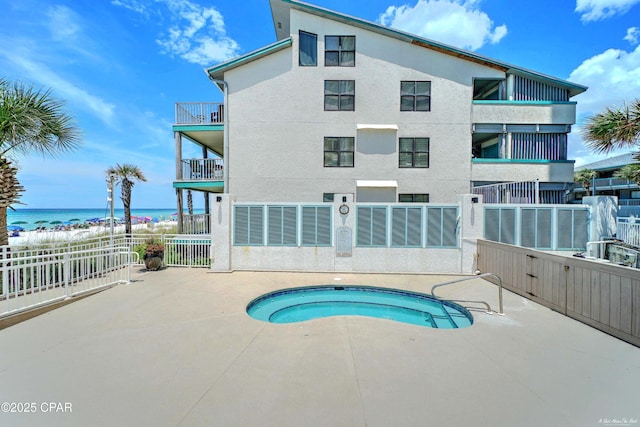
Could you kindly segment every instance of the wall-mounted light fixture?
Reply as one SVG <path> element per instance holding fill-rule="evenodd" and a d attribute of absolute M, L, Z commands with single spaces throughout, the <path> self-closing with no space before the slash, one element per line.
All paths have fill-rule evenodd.
<path fill-rule="evenodd" d="M 222 203 L 222 197 L 220 196 L 216 196 L 216 202 L 220 203 L 221 201 Z"/>
<path fill-rule="evenodd" d="M 474 204 L 479 202 L 479 198 L 477 197 L 472 197 L 471 200 L 472 204 L 473 202 Z"/>
<path fill-rule="evenodd" d="M 345 203 L 347 202 L 347 197 L 345 196 L 342 197 L 342 202 Z"/>

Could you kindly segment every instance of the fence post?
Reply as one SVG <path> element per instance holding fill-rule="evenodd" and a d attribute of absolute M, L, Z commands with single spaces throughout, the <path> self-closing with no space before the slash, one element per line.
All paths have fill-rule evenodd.
<path fill-rule="evenodd" d="M 64 289 L 65 289 L 64 293 L 67 298 L 69 295 L 69 286 L 71 270 L 70 253 L 71 252 L 65 252 L 63 256 L 63 260 L 64 282 Z"/>
<path fill-rule="evenodd" d="M 1 295 L 5 298 L 6 306 L 4 312 L 9 312 L 9 287 L 8 260 L 7 262 L 8 256 L 8 246 L 2 246 L 2 258 L 0 261 L 2 264 L 2 290 Z"/>

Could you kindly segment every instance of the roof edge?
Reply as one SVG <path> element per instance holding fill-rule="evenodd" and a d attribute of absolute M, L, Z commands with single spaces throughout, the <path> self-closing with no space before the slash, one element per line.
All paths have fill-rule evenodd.
<path fill-rule="evenodd" d="M 224 72 L 245 64 L 269 55 L 273 53 L 289 47 L 292 45 L 292 41 L 291 37 L 286 38 L 243 55 L 229 60 L 214 66 L 204 69 L 205 73 L 214 78 L 220 78 L 223 76 Z"/>
<path fill-rule="evenodd" d="M 507 71 L 532 77 L 569 88 L 571 98 L 586 91 L 588 87 L 562 79 L 493 59 L 479 54 L 405 32 L 373 22 L 338 12 L 297 0 L 271 0 L 273 14 L 273 3 L 280 2 L 292 8 L 332 19 L 336 19 L 341 22 L 385 35 L 440 52 L 478 63 L 499 68 Z M 273 15 L 277 35 L 278 28 Z"/>

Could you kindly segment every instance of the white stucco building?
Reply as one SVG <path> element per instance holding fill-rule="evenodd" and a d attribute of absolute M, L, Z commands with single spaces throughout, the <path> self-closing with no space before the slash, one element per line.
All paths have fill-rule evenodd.
<path fill-rule="evenodd" d="M 215 246 L 212 269 L 265 268 L 364 271 L 470 271 L 474 254 L 473 239 L 482 236 L 482 210 L 472 207 L 483 199 L 469 195 L 481 186 L 518 181 L 535 182 L 539 203 L 562 203 L 573 182 L 573 161 L 567 159 L 567 136 L 575 122 L 576 104 L 570 98 L 585 91 L 585 87 L 295 0 L 270 0 L 277 41 L 269 46 L 204 70 L 224 95 L 224 103 L 197 102 L 176 104 L 176 122 L 173 127 L 176 146 L 176 187 L 178 210 L 182 215 L 185 191 L 205 193 L 205 211 L 212 216 L 204 222 Z M 196 144 L 203 150 L 200 158 L 183 158 L 183 144 Z M 516 187 L 507 190 L 510 202 L 523 202 Z"/>
<path fill-rule="evenodd" d="M 570 98 L 584 91 L 585 87 L 325 9 L 293 0 L 270 0 L 277 39 L 276 43 L 205 70 L 225 94 L 224 105 L 202 103 L 178 104 L 175 131 L 177 146 L 177 174 L 174 186 L 180 194 L 183 189 L 233 194 L 237 201 L 329 202 L 334 194 L 353 193 L 357 202 L 454 202 L 458 194 L 470 193 L 474 185 L 515 181 L 538 181 L 546 202 L 559 202 L 573 179 L 573 161 L 567 159 L 567 135 L 575 121 L 575 104 Z M 203 147 L 203 159 L 182 159 L 182 141 L 184 137 Z"/>

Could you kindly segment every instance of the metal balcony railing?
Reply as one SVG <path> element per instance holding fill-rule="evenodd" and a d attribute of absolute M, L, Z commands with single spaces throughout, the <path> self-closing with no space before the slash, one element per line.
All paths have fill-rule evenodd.
<path fill-rule="evenodd" d="M 187 103 L 176 103 L 175 108 L 175 124 L 224 124 L 224 103 L 200 102 L 189 102 Z"/>
<path fill-rule="evenodd" d="M 611 189 L 614 187 L 621 188 L 638 188 L 638 184 L 635 182 L 630 180 L 618 178 L 596 178 L 595 181 L 595 185 L 598 190 Z M 575 189 L 583 189 L 584 192 L 584 187 L 582 183 L 576 183 Z"/>
<path fill-rule="evenodd" d="M 224 159 L 217 159 L 202 158 L 198 159 L 182 159 L 182 179 L 187 180 L 201 181 L 222 180 L 224 179 L 223 167 L 224 163 Z"/>

